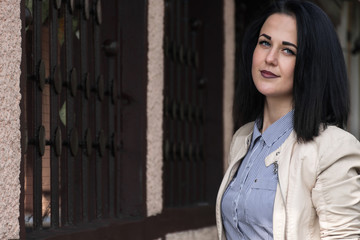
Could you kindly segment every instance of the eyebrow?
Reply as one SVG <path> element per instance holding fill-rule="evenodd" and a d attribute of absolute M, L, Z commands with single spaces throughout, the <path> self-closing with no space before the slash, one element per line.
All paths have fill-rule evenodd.
<path fill-rule="evenodd" d="M 294 44 L 287 41 L 283 41 L 282 44 L 285 45 L 292 46 L 296 48 L 297 50 L 298 47 Z M 269 35 L 262 33 L 264 34 L 259 35 L 262 36 L 268 39 L 269 40 L 271 40 L 271 37 Z"/>
<path fill-rule="evenodd" d="M 297 46 L 295 44 L 285 41 L 283 41 L 282 44 L 285 45 L 289 45 L 295 47 L 297 50 Z"/>
<path fill-rule="evenodd" d="M 264 34 L 259 35 L 262 36 L 263 36 L 269 40 L 271 40 L 271 37 L 269 35 L 262 33 Z"/>

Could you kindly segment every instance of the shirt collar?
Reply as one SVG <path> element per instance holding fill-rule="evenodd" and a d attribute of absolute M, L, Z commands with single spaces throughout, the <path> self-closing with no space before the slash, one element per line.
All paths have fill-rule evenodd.
<path fill-rule="evenodd" d="M 256 119 L 253 132 L 251 144 L 251 148 L 253 147 L 257 139 L 261 137 L 262 134 L 261 133 L 259 129 L 259 126 L 261 126 L 261 119 L 257 118 L 259 119 Z"/>
<path fill-rule="evenodd" d="M 293 128 L 293 122 L 294 110 L 292 110 L 285 115 L 272 124 L 266 129 L 264 133 L 261 134 L 260 130 L 259 132 L 259 126 L 261 126 L 261 119 L 258 118 L 255 122 L 254 131 L 253 130 L 252 146 L 254 143 L 258 137 L 262 137 L 264 140 L 267 146 L 271 146 L 280 138 L 287 132 L 292 130 Z"/>

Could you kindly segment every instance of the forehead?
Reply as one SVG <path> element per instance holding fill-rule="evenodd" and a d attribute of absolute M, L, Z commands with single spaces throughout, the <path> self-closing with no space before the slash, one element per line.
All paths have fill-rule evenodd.
<path fill-rule="evenodd" d="M 281 13 L 277 13 L 269 16 L 264 23 L 260 31 L 260 35 L 264 33 L 268 35 L 274 40 L 289 41 L 293 43 L 297 43 L 297 30 L 296 21 L 295 17 L 285 14 Z"/>

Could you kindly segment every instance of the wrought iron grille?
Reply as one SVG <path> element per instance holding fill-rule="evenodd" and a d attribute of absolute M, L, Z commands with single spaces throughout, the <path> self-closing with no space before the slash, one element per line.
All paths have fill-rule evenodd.
<path fill-rule="evenodd" d="M 206 201 L 206 195 L 205 191 L 206 187 L 206 162 L 204 156 L 204 140 L 205 108 L 204 108 L 206 89 L 206 80 L 203 76 L 202 64 L 203 62 L 203 21 L 192 14 L 190 9 L 196 9 L 196 4 L 186 0 L 167 0 L 165 7 L 165 38 L 164 42 L 165 64 L 165 76 L 164 131 L 164 157 L 165 161 L 164 176 L 165 205 L 169 207 L 197 205 Z"/>
<path fill-rule="evenodd" d="M 94 219 L 119 216 L 121 211 L 120 196 L 120 159 L 119 154 L 122 142 L 122 107 L 120 102 L 121 86 L 120 76 L 121 70 L 118 58 L 118 43 L 112 39 L 104 40 L 102 4 L 101 0 L 64 1 L 60 0 L 25 0 L 25 41 L 27 81 L 23 90 L 23 123 L 25 127 L 23 133 L 23 151 L 25 182 L 24 187 L 25 197 L 24 210 L 26 231 L 35 231 L 47 228 L 56 228 L 90 221 Z M 114 32 L 114 39 L 118 38 L 116 26 Z"/>

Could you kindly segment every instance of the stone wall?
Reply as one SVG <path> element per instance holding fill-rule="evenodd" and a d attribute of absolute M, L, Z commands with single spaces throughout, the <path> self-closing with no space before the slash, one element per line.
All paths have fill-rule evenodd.
<path fill-rule="evenodd" d="M 20 191 L 20 183 L 19 179 L 20 171 L 21 154 L 20 141 L 21 136 L 20 131 L 20 107 L 19 105 L 21 97 L 20 93 L 21 55 L 22 51 L 21 46 L 21 31 L 20 8 L 20 1 L 16 0 L 1 0 L 0 3 L 0 95 L 0 239 L 19 239 L 19 219 L 20 211 L 19 207 Z"/>

